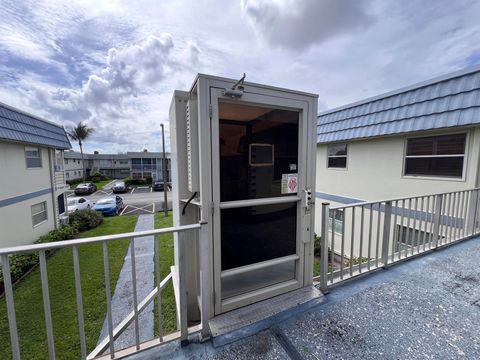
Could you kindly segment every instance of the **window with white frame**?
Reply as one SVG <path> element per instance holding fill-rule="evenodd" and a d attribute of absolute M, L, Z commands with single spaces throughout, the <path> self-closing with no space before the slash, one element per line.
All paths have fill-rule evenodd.
<path fill-rule="evenodd" d="M 346 168 L 347 162 L 347 144 L 332 144 L 327 146 L 327 168 Z"/>
<path fill-rule="evenodd" d="M 26 146 L 25 148 L 26 166 L 28 169 L 35 168 L 41 168 L 42 166 L 41 149 L 37 147 L 32 147 Z"/>
<path fill-rule="evenodd" d="M 343 233 L 344 215 L 343 210 L 330 210 L 329 214 L 328 227 L 331 232 L 333 227 L 335 233 L 341 234 Z"/>
<path fill-rule="evenodd" d="M 46 201 L 39 203 L 31 206 L 31 210 L 32 220 L 33 226 L 36 226 L 42 223 L 47 220 L 47 205 Z"/>
<path fill-rule="evenodd" d="M 466 133 L 461 134 L 456 134 L 444 135 L 407 139 L 407 146 L 405 159 L 404 174 L 411 176 L 451 177 L 452 178 L 462 178 L 465 153 Z"/>

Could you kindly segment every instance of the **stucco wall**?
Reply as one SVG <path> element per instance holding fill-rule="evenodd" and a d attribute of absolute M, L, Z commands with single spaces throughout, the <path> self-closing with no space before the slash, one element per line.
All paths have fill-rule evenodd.
<path fill-rule="evenodd" d="M 406 140 L 409 136 L 386 137 L 366 140 L 347 142 L 348 150 L 347 169 L 327 169 L 327 145 L 317 145 L 317 165 L 316 192 L 352 199 L 371 201 L 410 196 L 422 195 L 468 189 L 476 187 L 478 183 L 480 139 L 480 128 L 470 128 L 468 129 L 417 133 L 413 136 L 425 136 L 463 132 L 467 132 L 467 138 L 464 168 L 464 175 L 462 179 L 448 179 L 404 176 L 403 171 Z M 320 195 L 316 199 L 316 213 L 315 230 L 318 235 L 321 231 L 321 202 L 328 202 L 332 206 L 338 206 L 345 205 L 345 201 L 336 201 Z M 351 232 L 351 227 L 348 220 L 345 226 L 345 237 L 350 240 Z M 376 228 L 375 217 L 372 225 Z"/>
<path fill-rule="evenodd" d="M 0 203 L 0 247 L 29 244 L 35 241 L 40 236 L 55 228 L 54 205 L 52 201 L 51 187 L 52 187 L 48 152 L 48 148 L 41 148 L 42 168 L 26 169 L 25 148 L 23 144 L 0 142 L 0 200 L 15 200 L 10 204 Z M 47 221 L 34 227 L 32 223 L 31 205 L 43 202 L 47 201 Z M 32 197 L 31 193 L 45 191 L 42 195 Z"/>
<path fill-rule="evenodd" d="M 42 168 L 27 169 L 25 155 L 25 146 L 21 144 L 0 142 L 0 167 L 1 171 L 0 182 L 0 199 L 4 199 L 45 189 L 51 187 L 50 171 L 49 166 L 49 160 L 47 148 L 41 148 L 42 164 Z"/>
<path fill-rule="evenodd" d="M 51 193 L 4 207 L 0 207 L 0 247 L 4 247 L 28 244 L 33 243 L 40 236 L 55 228 L 55 220 L 53 215 L 52 198 Z M 31 210 L 31 206 L 44 201 L 47 201 L 47 221 L 34 227 L 32 221 Z"/>

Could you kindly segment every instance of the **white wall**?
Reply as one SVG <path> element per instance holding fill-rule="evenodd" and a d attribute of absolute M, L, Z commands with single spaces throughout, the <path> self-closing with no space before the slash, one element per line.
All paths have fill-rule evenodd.
<path fill-rule="evenodd" d="M 403 176 L 404 152 L 407 136 L 375 138 L 370 140 L 352 141 L 347 143 L 348 150 L 347 169 L 327 169 L 327 145 L 318 145 L 317 150 L 317 166 L 316 191 L 369 201 L 439 192 L 444 192 L 476 187 L 480 140 L 479 130 L 467 129 L 467 144 L 466 159 L 464 167 L 464 179 L 449 179 Z M 420 134 L 424 136 L 439 134 L 445 134 L 459 132 L 455 131 L 432 132 Z M 419 136 L 420 132 L 414 135 Z"/>
<path fill-rule="evenodd" d="M 24 195 L 27 199 L 10 205 L 0 206 L 0 247 L 10 246 L 33 243 L 40 236 L 55 228 L 54 204 L 52 198 L 52 192 L 51 171 L 48 152 L 48 148 L 41 148 L 42 164 L 42 168 L 27 169 L 25 157 L 25 145 L 14 143 L 0 142 L 0 201 Z M 33 228 L 31 212 L 31 205 L 39 203 L 44 201 L 47 201 L 47 221 Z M 42 190 L 51 191 L 42 195 L 29 198 L 28 194 Z M 61 190 L 54 194 L 56 195 L 60 194 Z"/>
<path fill-rule="evenodd" d="M 6 247 L 30 244 L 37 240 L 40 236 L 47 233 L 55 228 L 54 208 L 52 206 L 52 195 L 50 193 L 41 196 L 4 207 L 0 207 L 0 247 Z M 31 210 L 31 206 L 44 201 L 47 201 L 47 221 L 34 227 L 32 221 Z"/>
<path fill-rule="evenodd" d="M 448 179 L 404 176 L 403 171 L 405 147 L 408 136 L 387 137 L 347 142 L 347 169 L 327 169 L 327 145 L 317 145 L 317 167 L 316 192 L 356 199 L 367 201 L 372 201 L 469 189 L 478 186 L 480 138 L 480 128 L 470 129 L 417 133 L 413 136 L 424 136 L 463 132 L 467 132 L 467 140 L 464 167 L 464 175 L 462 179 Z M 337 202 L 321 196 L 316 199 L 316 211 L 315 231 L 319 236 L 321 232 L 321 202 L 329 202 L 331 207 L 347 205 L 343 202 Z M 345 226 L 345 254 L 350 255 L 351 223 L 351 210 L 348 210 Z M 355 242 L 353 256 L 359 256 L 359 209 L 357 209 L 355 228 Z M 365 210 L 365 221 L 363 250 L 365 255 L 369 212 Z M 373 246 L 376 246 L 377 213 L 375 210 L 373 220 Z M 336 235 L 337 243 L 335 247 L 339 246 L 340 235 Z"/>
<path fill-rule="evenodd" d="M 0 199 L 8 198 L 40 190 L 51 187 L 50 171 L 49 164 L 49 158 L 47 148 L 41 148 L 42 164 L 42 168 L 27 169 L 25 155 L 25 146 L 22 144 L 0 142 Z"/>

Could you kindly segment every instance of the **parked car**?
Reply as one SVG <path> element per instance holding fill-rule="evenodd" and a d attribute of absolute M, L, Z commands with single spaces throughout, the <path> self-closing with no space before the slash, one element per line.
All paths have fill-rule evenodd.
<path fill-rule="evenodd" d="M 123 181 L 119 181 L 114 184 L 112 188 L 113 193 L 124 193 L 128 191 L 129 190 L 129 186 Z"/>
<path fill-rule="evenodd" d="M 119 196 L 109 196 L 99 199 L 94 205 L 92 209 L 101 212 L 104 216 L 113 215 L 118 215 L 121 210 L 124 206 L 123 199 Z"/>
<path fill-rule="evenodd" d="M 75 195 L 80 195 L 91 194 L 98 190 L 97 189 L 96 185 L 92 183 L 80 183 L 82 184 L 78 184 L 74 191 L 75 193 Z"/>
<path fill-rule="evenodd" d="M 156 180 L 155 182 L 154 180 L 152 187 L 154 191 L 164 191 L 164 184 L 162 180 Z"/>
<path fill-rule="evenodd" d="M 80 210 L 89 209 L 91 206 L 91 202 L 88 200 L 82 197 L 71 197 L 67 199 L 67 208 L 69 213 L 74 212 Z"/>

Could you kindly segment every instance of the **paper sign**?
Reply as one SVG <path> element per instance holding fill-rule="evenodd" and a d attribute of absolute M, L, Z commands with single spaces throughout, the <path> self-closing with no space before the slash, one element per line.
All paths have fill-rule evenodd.
<path fill-rule="evenodd" d="M 281 188 L 281 192 L 282 194 L 286 194 L 297 193 L 298 191 L 298 176 L 297 172 L 292 174 L 282 174 Z"/>

